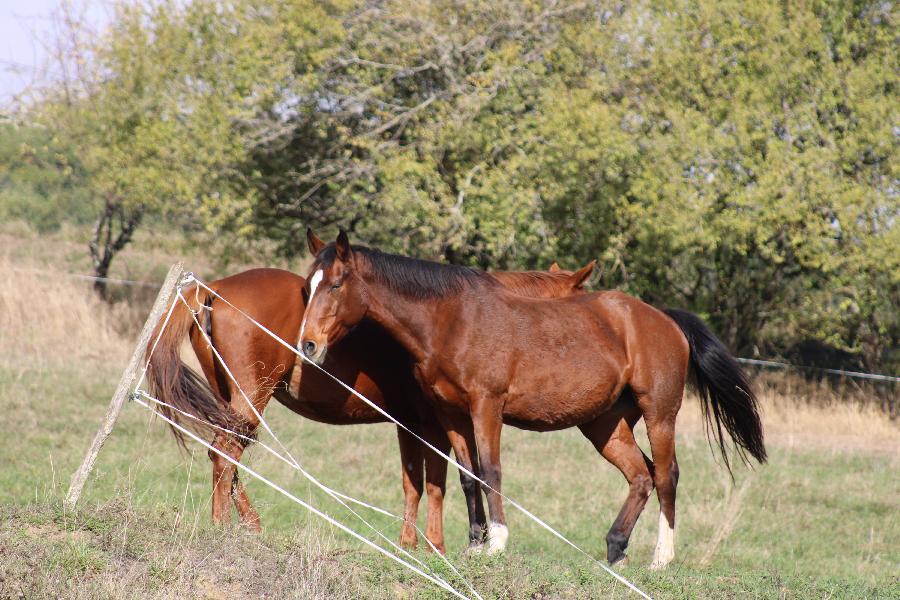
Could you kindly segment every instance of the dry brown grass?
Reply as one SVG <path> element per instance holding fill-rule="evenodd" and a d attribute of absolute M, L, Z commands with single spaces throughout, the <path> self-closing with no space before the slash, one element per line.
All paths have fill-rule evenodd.
<path fill-rule="evenodd" d="M 780 385 L 767 385 L 766 375 L 758 380 L 757 385 L 766 443 L 788 448 L 812 448 L 825 449 L 832 452 L 861 451 L 900 455 L 900 424 L 889 416 L 874 403 L 851 399 L 842 401 L 836 396 L 823 396 L 820 402 L 798 401 L 797 396 L 785 396 Z M 678 417 L 678 429 L 680 433 L 690 435 L 704 435 L 704 425 L 699 402 L 692 398 L 686 398 Z M 798 391 L 802 385 L 801 380 L 792 383 Z M 817 384 L 815 389 L 821 389 Z"/>
<path fill-rule="evenodd" d="M 129 338 L 137 317 L 135 310 L 125 304 L 111 306 L 99 300 L 91 289 L 90 284 L 77 279 L 44 273 L 53 269 L 46 264 L 11 259 L 8 253 L 0 254 L 0 273 L 4 282 L 0 289 L 0 352 L 5 363 L 16 365 L 24 361 L 32 368 L 50 367 L 62 363 L 70 364 L 103 361 L 124 362 L 133 343 Z"/>
<path fill-rule="evenodd" d="M 0 598 L 203 598 L 208 600 L 255 597 L 311 599 L 360 597 L 361 592 L 345 580 L 342 562 L 349 559 L 345 550 L 336 549 L 333 539 L 318 532 L 300 531 L 275 543 L 235 528 L 213 531 L 172 531 L 167 515 L 139 513 L 121 502 L 114 502 L 86 513 L 66 514 L 53 507 L 0 508 Z"/>

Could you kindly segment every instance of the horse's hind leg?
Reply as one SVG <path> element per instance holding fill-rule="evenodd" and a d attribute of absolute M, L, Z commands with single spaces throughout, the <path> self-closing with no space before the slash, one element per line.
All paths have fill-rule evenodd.
<path fill-rule="evenodd" d="M 653 475 L 660 506 L 658 539 L 650 569 L 661 569 L 668 565 L 675 556 L 675 511 L 676 491 L 679 475 L 675 452 L 675 423 L 677 411 L 680 406 L 680 398 L 668 404 L 670 410 L 643 410 L 644 418 L 650 443 L 654 468 Z M 643 404 L 639 398 L 639 405 Z"/>
<path fill-rule="evenodd" d="M 428 550 L 433 545 L 438 552 L 445 553 L 445 547 L 443 529 L 443 502 L 446 485 L 447 464 L 444 458 L 435 453 L 403 428 L 397 427 L 403 470 L 403 485 L 405 502 L 404 521 L 400 541 L 401 546 L 413 548 L 417 547 L 417 533 L 415 527 L 417 520 L 418 507 L 423 489 L 423 463 L 425 486 L 428 498 L 427 521 L 425 535 L 430 543 Z M 433 424 L 427 425 L 423 424 L 421 434 L 424 439 L 446 454 L 450 448 L 448 437 L 441 428 Z"/>
<path fill-rule="evenodd" d="M 426 495 L 428 499 L 427 518 L 425 535 L 438 552 L 445 553 L 445 548 L 443 526 L 444 501 L 448 464 L 444 458 L 422 444 L 422 449 L 424 454 Z M 445 431 L 434 423 L 423 425 L 423 436 L 426 440 L 445 454 L 449 453 L 450 443 Z"/>
<path fill-rule="evenodd" d="M 240 420 L 238 431 L 245 436 L 252 436 L 260 424 L 257 414 L 261 416 L 274 392 L 282 389 L 259 385 L 251 397 L 255 411 L 251 409 L 240 388 L 232 381 L 230 386 L 231 409 Z M 250 501 L 243 484 L 239 479 L 237 467 L 222 457 L 216 456 L 220 461 L 226 464 L 224 467 L 226 474 L 217 479 L 216 474 L 216 462 L 214 458 L 214 486 L 220 485 L 224 488 L 227 482 L 227 490 L 243 524 L 253 532 L 261 532 L 260 517 Z M 220 435 L 229 441 L 226 453 L 235 462 L 239 463 L 249 440 L 222 432 Z M 254 381 L 244 376 L 242 381 Z M 220 493 L 217 488 L 213 494 Z M 251 387 L 245 384 L 244 389 Z"/>
<path fill-rule="evenodd" d="M 214 523 L 223 524 L 230 521 L 230 507 L 232 500 L 242 521 L 251 531 L 260 531 L 260 517 L 250 502 L 243 485 L 239 480 L 236 466 L 219 454 L 211 450 L 208 453 L 213 465 L 213 484 L 212 519 Z M 212 446 L 235 461 L 239 463 L 245 447 L 240 440 L 232 435 L 223 432 L 216 434 Z"/>
<path fill-rule="evenodd" d="M 235 468 L 232 480 L 231 493 L 232 499 L 237 510 L 240 518 L 247 528 L 256 533 L 261 532 L 260 518 L 258 513 L 251 503 L 247 494 L 244 486 L 238 477 L 237 469 Z M 239 461 L 243 452 L 244 446 L 240 444 L 240 450 L 235 453 L 234 460 Z"/>
<path fill-rule="evenodd" d="M 641 414 L 632 403 L 633 409 L 625 414 L 605 414 L 594 421 L 580 426 L 581 431 L 592 443 L 601 455 L 620 470 L 630 485 L 628 495 L 606 538 L 607 544 L 607 558 L 610 564 L 616 564 L 626 559 L 625 550 L 636 522 L 642 512 L 654 486 L 650 470 L 648 466 L 649 461 L 637 444 L 633 434 L 633 428 Z"/>

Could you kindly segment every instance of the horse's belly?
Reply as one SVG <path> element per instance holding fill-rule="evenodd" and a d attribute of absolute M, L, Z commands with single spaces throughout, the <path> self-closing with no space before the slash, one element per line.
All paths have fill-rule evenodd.
<path fill-rule="evenodd" d="M 334 425 L 372 423 L 386 420 L 378 411 L 323 373 L 299 366 L 294 369 L 289 385 L 289 393 L 275 394 L 279 401 L 292 411 L 312 420 Z M 367 378 L 359 376 L 352 386 L 377 405 L 383 407 L 383 398 L 377 388 Z"/>
<path fill-rule="evenodd" d="M 549 382 L 544 386 L 518 392 L 513 386 L 507 395 L 503 413 L 505 422 L 524 429 L 543 431 L 562 429 L 589 422 L 610 408 L 615 402 L 622 390 L 623 385 L 619 378 L 610 378 L 597 377 L 595 380 L 582 386 L 568 385 L 563 381 L 558 380 Z"/>

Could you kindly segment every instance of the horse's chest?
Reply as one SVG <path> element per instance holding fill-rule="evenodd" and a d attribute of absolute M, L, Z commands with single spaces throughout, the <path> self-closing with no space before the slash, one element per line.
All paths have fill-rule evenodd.
<path fill-rule="evenodd" d="M 373 422 L 381 420 L 377 412 L 364 401 L 326 375 L 310 367 L 305 368 L 298 366 L 293 369 L 288 388 L 288 393 L 277 397 L 283 404 L 293 411 L 312 420 L 333 424 L 347 424 Z M 353 381 L 349 384 L 377 405 L 383 404 L 383 399 L 371 385 L 361 385 L 368 382 Z"/>

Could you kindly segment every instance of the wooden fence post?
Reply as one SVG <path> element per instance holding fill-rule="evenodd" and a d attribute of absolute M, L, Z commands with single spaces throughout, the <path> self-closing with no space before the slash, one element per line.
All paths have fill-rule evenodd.
<path fill-rule="evenodd" d="M 141 366 L 143 357 L 151 337 L 160 319 L 168 307 L 176 286 L 183 273 L 183 264 L 179 262 L 171 267 L 142 330 L 133 354 L 124 372 L 109 406 L 105 417 L 81 465 L 72 477 L 70 486 L 64 504 L 67 509 L 73 509 L 77 503 L 86 480 L 90 473 L 99 452 L 115 425 L 125 400 L 129 393 Z"/>

